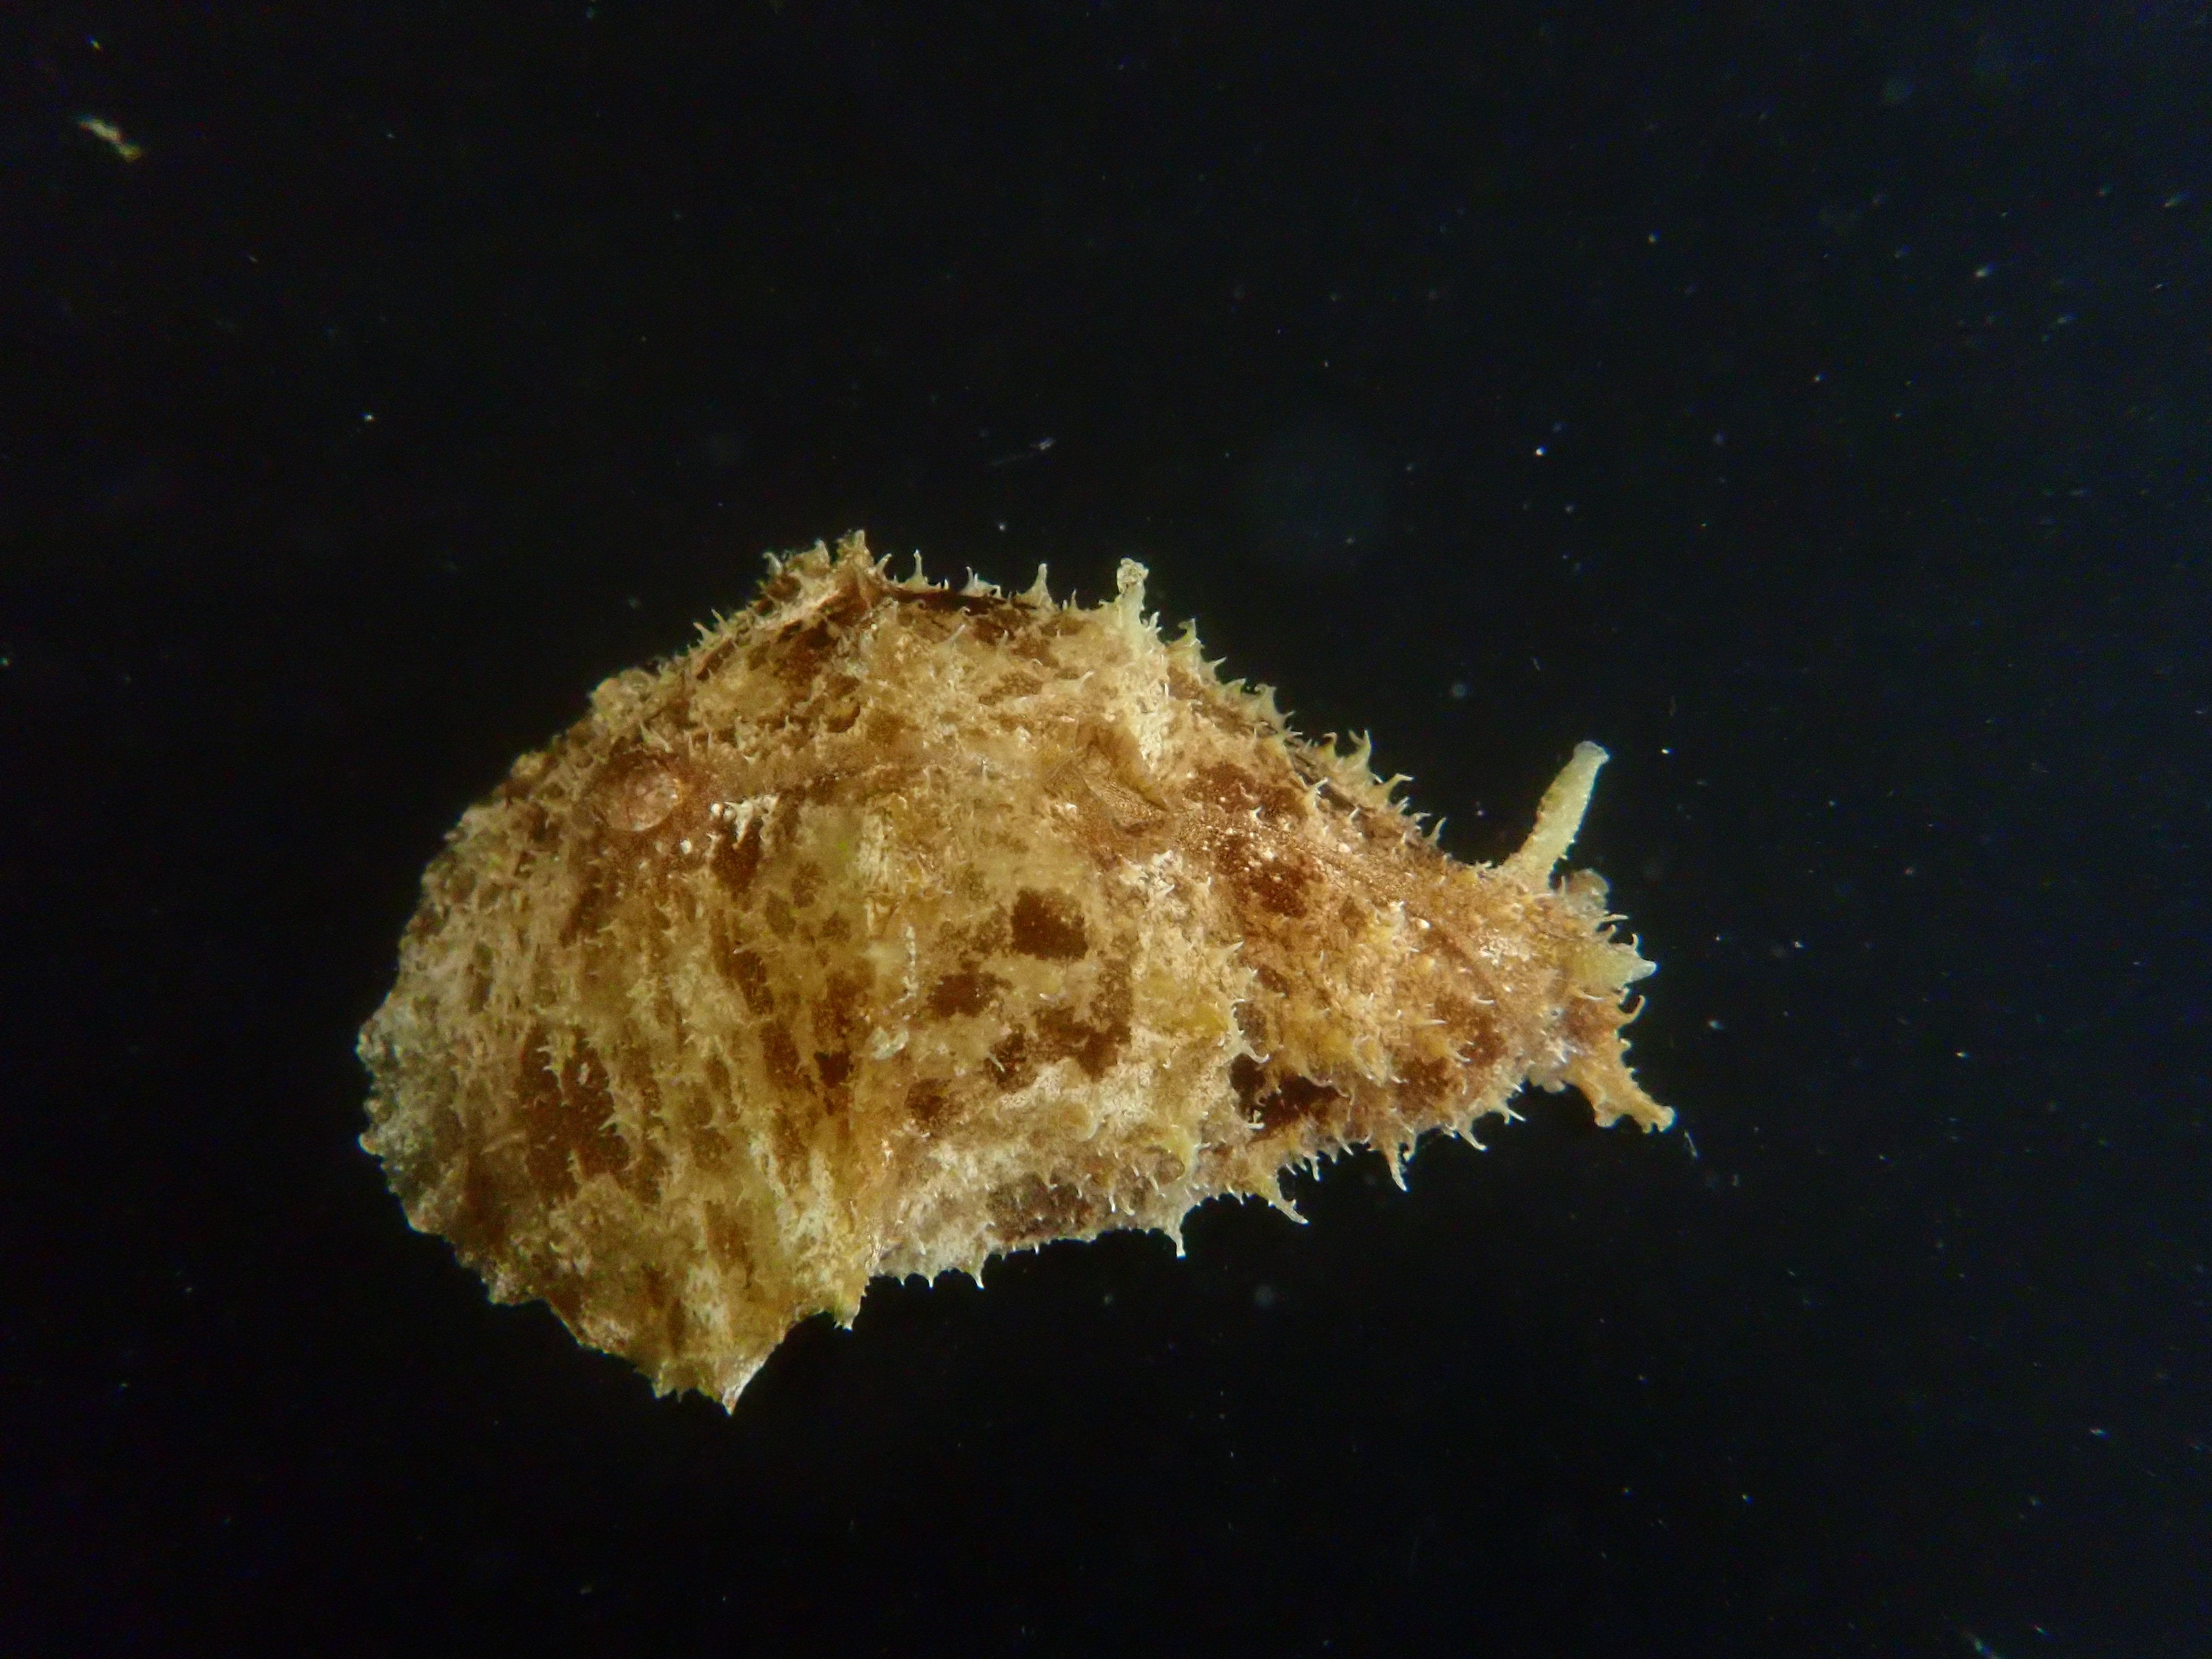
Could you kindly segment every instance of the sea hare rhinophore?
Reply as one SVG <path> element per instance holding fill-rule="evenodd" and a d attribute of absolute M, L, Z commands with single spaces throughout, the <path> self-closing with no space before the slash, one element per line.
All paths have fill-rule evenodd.
<path fill-rule="evenodd" d="M 1125 562 L 1116 599 L 1091 610 L 971 582 L 963 590 L 890 578 L 857 536 L 778 562 L 757 602 L 670 661 L 600 684 L 586 716 L 466 813 L 427 872 L 393 991 L 362 1033 L 374 1152 L 416 1228 L 445 1236 L 504 1302 L 544 1297 L 584 1342 L 628 1357 L 664 1392 L 696 1388 L 731 1404 L 794 1322 L 824 1310 L 849 1323 L 872 1277 L 979 1271 L 992 1255 L 1127 1227 L 1166 1230 L 1208 1198 L 1253 1194 L 1284 1207 L 1282 1172 L 1361 1143 L 1399 1163 L 1426 1130 L 1469 1134 L 1525 1084 L 1579 1089 L 1601 1121 L 1669 1122 L 1623 1064 L 1623 989 L 1650 967 L 1612 933 L 1601 878 L 1552 873 L 1576 830 L 1603 752 L 1583 744 L 1545 796 L 1526 845 L 1498 866 L 1461 865 L 1441 851 L 1356 750 L 1291 733 L 1268 691 L 1218 679 L 1190 633 L 1168 642 L 1142 611 L 1144 569 Z"/>

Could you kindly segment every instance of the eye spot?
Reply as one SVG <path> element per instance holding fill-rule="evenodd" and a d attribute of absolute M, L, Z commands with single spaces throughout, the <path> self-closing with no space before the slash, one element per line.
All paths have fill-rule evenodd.
<path fill-rule="evenodd" d="M 638 834 L 648 832 L 669 819 L 684 800 L 684 783 L 674 769 L 647 756 L 633 756 L 611 764 L 600 778 L 596 792 L 602 817 L 614 828 Z"/>

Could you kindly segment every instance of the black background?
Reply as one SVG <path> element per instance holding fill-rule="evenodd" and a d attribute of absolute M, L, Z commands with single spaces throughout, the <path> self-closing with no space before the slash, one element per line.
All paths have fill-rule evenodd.
<path fill-rule="evenodd" d="M 2202 3 L 1886 4 L 363 3 L 13 9 L 3 163 L 9 391 L 0 465 L 6 1018 L 3 1645 L 15 1651 L 1164 1652 L 2173 1654 L 2206 1651 L 2212 1439 L 2203 948 L 2208 524 L 2212 526 L 2212 28 Z M 1133 1236 L 1001 1262 L 988 1285 L 877 1286 L 852 1334 L 799 1329 L 729 1417 L 575 1347 L 544 1309 L 494 1309 L 439 1243 L 410 1234 L 363 1154 L 353 1030 L 384 994 L 419 870 L 463 806 L 580 708 L 588 686 L 750 596 L 760 553 L 865 526 L 878 550 L 1099 598 L 1121 556 L 1151 564 L 1153 602 L 1320 730 L 1365 728 L 1466 857 L 1505 851 L 1576 739 L 1613 751 L 1582 848 L 1660 963 L 1636 1057 L 1676 1133 L 1596 1132 L 1577 1103 L 1537 1097 L 1486 1152 L 1431 1146 L 1402 1196 L 1364 1154 L 1298 1188 L 1313 1225 L 1218 1206 L 1192 1218 L 1188 1257 Z"/>

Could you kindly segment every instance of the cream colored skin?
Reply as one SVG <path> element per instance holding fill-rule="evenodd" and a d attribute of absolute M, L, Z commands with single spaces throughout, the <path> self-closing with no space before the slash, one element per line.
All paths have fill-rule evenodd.
<path fill-rule="evenodd" d="M 1297 738 L 1264 690 L 1220 681 L 1188 632 L 1170 642 L 1142 612 L 1143 569 L 1124 563 L 1116 599 L 1091 610 L 971 583 L 961 592 L 891 579 L 856 537 L 773 564 L 762 599 L 672 661 L 602 684 L 586 718 L 466 814 L 428 872 L 392 994 L 361 1036 L 373 1080 L 367 1136 L 416 1227 L 447 1237 L 502 1301 L 544 1297 L 585 1342 L 629 1357 L 662 1391 L 697 1388 L 731 1405 L 793 1322 L 822 1310 L 849 1322 L 872 1277 L 979 1271 L 993 1254 L 1131 1226 L 1176 1231 L 1190 1207 L 1222 1194 L 1282 1199 L 1283 1171 L 1363 1143 L 1400 1162 L 1428 1130 L 1470 1135 L 1525 1084 L 1580 1089 L 1601 1121 L 1669 1122 L 1622 1063 L 1623 989 L 1650 967 L 1612 935 L 1599 878 L 1552 875 L 1576 832 L 1603 752 L 1584 744 L 1546 796 L 1526 846 L 1499 866 L 1462 866 L 1438 850 L 1355 751 Z"/>

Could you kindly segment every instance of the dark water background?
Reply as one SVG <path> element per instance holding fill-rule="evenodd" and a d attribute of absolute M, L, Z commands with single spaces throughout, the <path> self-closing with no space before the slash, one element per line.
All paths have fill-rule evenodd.
<path fill-rule="evenodd" d="M 0 970 L 6 994 L 0 1152 L 0 1646 L 10 1651 L 2175 1655 L 2211 1650 L 2212 1354 L 2203 925 L 2212 449 L 2212 25 L 2203 4 L 646 3 L 27 7 L 2 20 L 11 92 L 0 109 Z M 878 1286 L 852 1334 L 802 1328 L 729 1418 L 577 1349 L 544 1310 L 494 1310 L 438 1243 L 410 1235 L 363 1155 L 352 1031 L 384 994 L 419 869 L 463 806 L 580 708 L 587 687 L 749 596 L 762 551 L 865 526 L 878 548 L 1098 597 L 1121 556 L 1151 564 L 1153 600 L 1320 730 L 1366 728 L 1465 856 L 1499 854 L 1577 738 L 1613 751 L 1583 846 L 1660 963 L 1636 1059 L 1680 1132 L 1641 1139 L 1543 1097 L 1486 1153 L 1432 1147 L 1401 1196 L 1368 1157 L 1303 1186 L 1307 1229 L 1252 1207 L 1194 1217 L 1188 1259 L 1133 1237 L 1004 1262 L 988 1289 Z"/>

